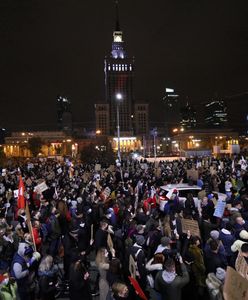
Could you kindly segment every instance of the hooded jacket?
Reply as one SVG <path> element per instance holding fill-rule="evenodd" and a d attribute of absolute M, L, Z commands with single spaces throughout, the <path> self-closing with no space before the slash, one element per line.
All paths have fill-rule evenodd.
<path fill-rule="evenodd" d="M 162 300 L 181 300 L 182 296 L 182 289 L 189 281 L 189 275 L 185 265 L 181 263 L 182 276 L 175 275 L 175 278 L 173 275 L 172 277 L 168 276 L 164 276 L 166 271 L 158 271 L 160 272 L 156 275 L 155 282 L 155 288 L 160 294 L 161 292 Z"/>

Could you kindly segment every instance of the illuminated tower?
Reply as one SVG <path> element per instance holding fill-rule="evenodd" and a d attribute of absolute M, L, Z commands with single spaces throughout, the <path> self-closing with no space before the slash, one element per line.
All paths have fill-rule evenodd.
<path fill-rule="evenodd" d="M 119 107 L 119 122 L 120 130 L 123 135 L 128 135 L 133 134 L 134 116 L 133 117 L 134 103 L 133 83 L 134 73 L 134 58 L 128 58 L 125 48 L 125 44 L 123 40 L 123 34 L 120 28 L 118 9 L 118 1 L 116 1 L 116 22 L 115 29 L 113 33 L 113 38 L 111 55 L 106 57 L 104 62 L 105 82 L 105 93 L 106 101 L 109 105 L 110 123 L 110 134 L 115 135 L 117 126 L 117 104 Z"/>

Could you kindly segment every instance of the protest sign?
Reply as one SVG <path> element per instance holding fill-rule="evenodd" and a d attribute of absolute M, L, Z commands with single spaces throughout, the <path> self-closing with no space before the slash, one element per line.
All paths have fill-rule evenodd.
<path fill-rule="evenodd" d="M 129 270 L 131 277 L 135 279 L 136 277 L 136 264 L 132 255 L 130 253 L 129 260 Z"/>
<path fill-rule="evenodd" d="M 107 242 L 107 244 L 111 252 L 111 249 L 115 248 L 113 247 L 113 243 L 110 233 L 108 233 Z"/>
<path fill-rule="evenodd" d="M 182 218 L 181 220 L 182 228 L 182 232 L 187 234 L 188 231 L 190 231 L 193 236 L 197 236 L 200 237 L 200 232 L 198 222 L 194 220 L 186 219 Z"/>
<path fill-rule="evenodd" d="M 48 186 L 47 186 L 45 181 L 43 181 L 43 182 L 37 185 L 34 189 L 35 192 L 39 194 L 40 194 L 48 189 Z"/>
<path fill-rule="evenodd" d="M 17 189 L 15 190 L 14 191 L 14 198 L 18 198 L 18 191 L 20 190 Z"/>
<path fill-rule="evenodd" d="M 248 280 L 244 279 L 240 274 L 230 267 L 227 267 L 227 271 L 225 279 L 225 282 L 223 290 L 224 299 L 227 300 L 248 300 Z"/>
<path fill-rule="evenodd" d="M 226 202 L 221 200 L 218 200 L 215 208 L 214 216 L 218 218 L 222 218 L 223 216 L 226 205 Z"/>
<path fill-rule="evenodd" d="M 191 178 L 193 181 L 197 181 L 199 176 L 199 174 L 198 170 L 192 169 L 191 170 L 187 170 L 187 179 Z"/>
<path fill-rule="evenodd" d="M 95 170 L 96 172 L 101 171 L 101 164 L 95 164 Z"/>
<path fill-rule="evenodd" d="M 32 185 L 32 181 L 29 177 L 25 182 L 27 186 L 31 186 Z"/>
<path fill-rule="evenodd" d="M 248 279 L 248 267 L 247 263 L 245 259 L 241 254 L 241 252 L 239 252 L 238 256 L 235 263 L 235 268 L 238 273 L 245 278 Z"/>

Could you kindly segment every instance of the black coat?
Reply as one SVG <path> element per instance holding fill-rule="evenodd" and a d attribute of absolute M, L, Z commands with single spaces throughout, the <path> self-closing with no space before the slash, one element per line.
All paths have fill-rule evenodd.
<path fill-rule="evenodd" d="M 82 269 L 81 268 L 77 269 L 74 268 L 74 264 L 72 264 L 70 268 L 69 279 L 69 283 L 70 299 L 75 300 L 91 300 L 92 298 L 91 294 L 90 293 L 90 287 L 88 279 L 86 281 L 84 278 L 84 273 Z"/>

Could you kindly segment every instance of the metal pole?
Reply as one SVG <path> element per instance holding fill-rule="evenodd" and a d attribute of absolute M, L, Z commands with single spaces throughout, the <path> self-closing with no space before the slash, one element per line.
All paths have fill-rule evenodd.
<path fill-rule="evenodd" d="M 117 140 L 118 154 L 118 158 L 120 163 L 121 163 L 121 159 L 120 148 L 120 127 L 119 112 L 119 103 L 117 103 Z"/>

